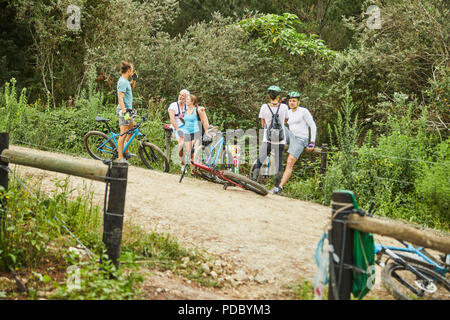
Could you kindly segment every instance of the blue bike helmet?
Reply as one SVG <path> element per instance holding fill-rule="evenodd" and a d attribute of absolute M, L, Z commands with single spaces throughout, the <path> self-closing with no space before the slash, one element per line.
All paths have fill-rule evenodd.
<path fill-rule="evenodd" d="M 272 99 L 274 99 L 281 94 L 281 89 L 277 86 L 273 86 L 275 85 L 271 86 L 267 89 L 267 92 Z"/>

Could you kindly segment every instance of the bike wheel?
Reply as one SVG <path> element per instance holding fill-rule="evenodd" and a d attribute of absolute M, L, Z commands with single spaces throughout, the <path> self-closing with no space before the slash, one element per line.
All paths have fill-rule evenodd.
<path fill-rule="evenodd" d="M 102 132 L 96 131 L 89 131 L 84 137 L 84 144 L 85 148 L 90 156 L 95 159 L 103 161 L 110 159 L 114 160 L 117 156 L 117 148 L 112 140 L 107 140 L 111 138 Z"/>
<path fill-rule="evenodd" d="M 390 262 L 383 269 L 381 277 L 384 286 L 387 290 L 395 299 L 402 300 L 414 300 L 418 299 L 429 300 L 450 300 L 450 282 L 444 277 L 430 269 L 413 263 L 407 263 L 412 266 L 428 279 L 434 281 L 426 287 L 421 279 L 411 271 L 407 267 L 394 262 Z M 413 292 L 408 286 L 420 292 L 420 293 Z"/>
<path fill-rule="evenodd" d="M 147 142 L 143 142 L 139 148 L 139 155 L 142 161 L 147 168 L 154 170 L 159 170 L 164 172 L 168 172 L 170 167 L 169 166 L 169 162 L 164 153 L 155 145 L 151 143 Z"/>
<path fill-rule="evenodd" d="M 224 184 L 228 181 L 222 179 L 216 175 L 205 169 L 201 167 L 194 166 L 194 174 L 210 182 L 216 183 L 219 184 Z"/>
<path fill-rule="evenodd" d="M 229 171 L 223 171 L 223 176 L 228 179 L 242 186 L 246 189 L 252 191 L 256 193 L 264 196 L 268 194 L 268 192 L 266 188 L 260 184 L 246 177 L 239 174 Z"/>

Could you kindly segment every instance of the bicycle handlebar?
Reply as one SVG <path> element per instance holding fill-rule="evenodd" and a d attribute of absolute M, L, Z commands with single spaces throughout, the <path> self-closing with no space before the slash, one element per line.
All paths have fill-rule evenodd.
<path fill-rule="evenodd" d="M 132 133 L 137 129 L 145 122 L 148 120 L 149 112 L 147 112 L 147 113 L 143 118 L 142 116 L 142 120 L 136 125 L 131 129 L 127 131 L 122 134 L 120 134 L 120 136 Z"/>

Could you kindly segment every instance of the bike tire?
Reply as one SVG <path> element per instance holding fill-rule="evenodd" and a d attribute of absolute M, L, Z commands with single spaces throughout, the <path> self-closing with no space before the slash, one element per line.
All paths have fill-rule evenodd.
<path fill-rule="evenodd" d="M 417 299 L 446 300 L 450 299 L 450 283 L 447 279 L 436 272 L 426 267 L 412 263 L 407 263 L 415 268 L 426 277 L 432 280 L 437 288 L 436 292 L 430 293 L 425 292 L 423 297 L 416 295 L 403 284 L 396 279 L 396 276 L 412 285 L 417 289 L 419 288 L 416 283 L 411 283 L 418 277 L 406 267 L 395 262 L 391 262 L 384 267 L 381 276 L 382 282 L 387 291 L 397 300 L 413 300 Z M 397 274 L 401 271 L 401 275 Z"/>
<path fill-rule="evenodd" d="M 114 160 L 117 156 L 117 148 L 113 141 L 109 140 L 107 144 L 111 149 L 106 152 L 98 149 L 98 147 L 111 138 L 103 132 L 95 131 L 89 131 L 84 137 L 84 146 L 89 155 L 93 158 L 100 161 L 109 160 L 109 159 Z M 97 150 L 95 147 L 96 144 Z"/>
<path fill-rule="evenodd" d="M 223 176 L 228 179 L 238 184 L 243 186 L 246 189 L 252 191 L 256 193 L 264 196 L 268 194 L 268 192 L 266 188 L 262 185 L 246 177 L 236 173 L 229 171 L 223 171 Z"/>
<path fill-rule="evenodd" d="M 142 161 L 146 167 L 153 170 L 157 170 L 165 172 L 168 172 L 170 168 L 168 160 L 164 153 L 155 145 L 149 142 L 143 142 L 139 147 L 138 153 Z"/>
<path fill-rule="evenodd" d="M 222 179 L 216 175 L 201 167 L 194 166 L 194 174 L 208 181 L 213 183 L 222 184 L 222 185 L 227 183 L 227 181 Z"/>

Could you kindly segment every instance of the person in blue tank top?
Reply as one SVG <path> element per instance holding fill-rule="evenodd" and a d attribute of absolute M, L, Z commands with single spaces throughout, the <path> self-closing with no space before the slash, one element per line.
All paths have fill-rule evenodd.
<path fill-rule="evenodd" d="M 187 109 L 184 116 L 184 121 L 185 123 L 182 129 L 184 135 L 184 139 L 186 150 L 186 154 L 191 156 L 191 160 L 193 160 L 193 156 L 191 153 L 193 146 L 196 151 L 200 145 L 202 137 L 201 125 L 206 133 L 209 126 L 209 122 L 207 117 L 206 112 L 204 107 L 199 107 L 197 103 L 197 97 L 191 94 L 186 99 L 186 103 Z M 193 168 L 191 164 L 191 174 Z"/>

